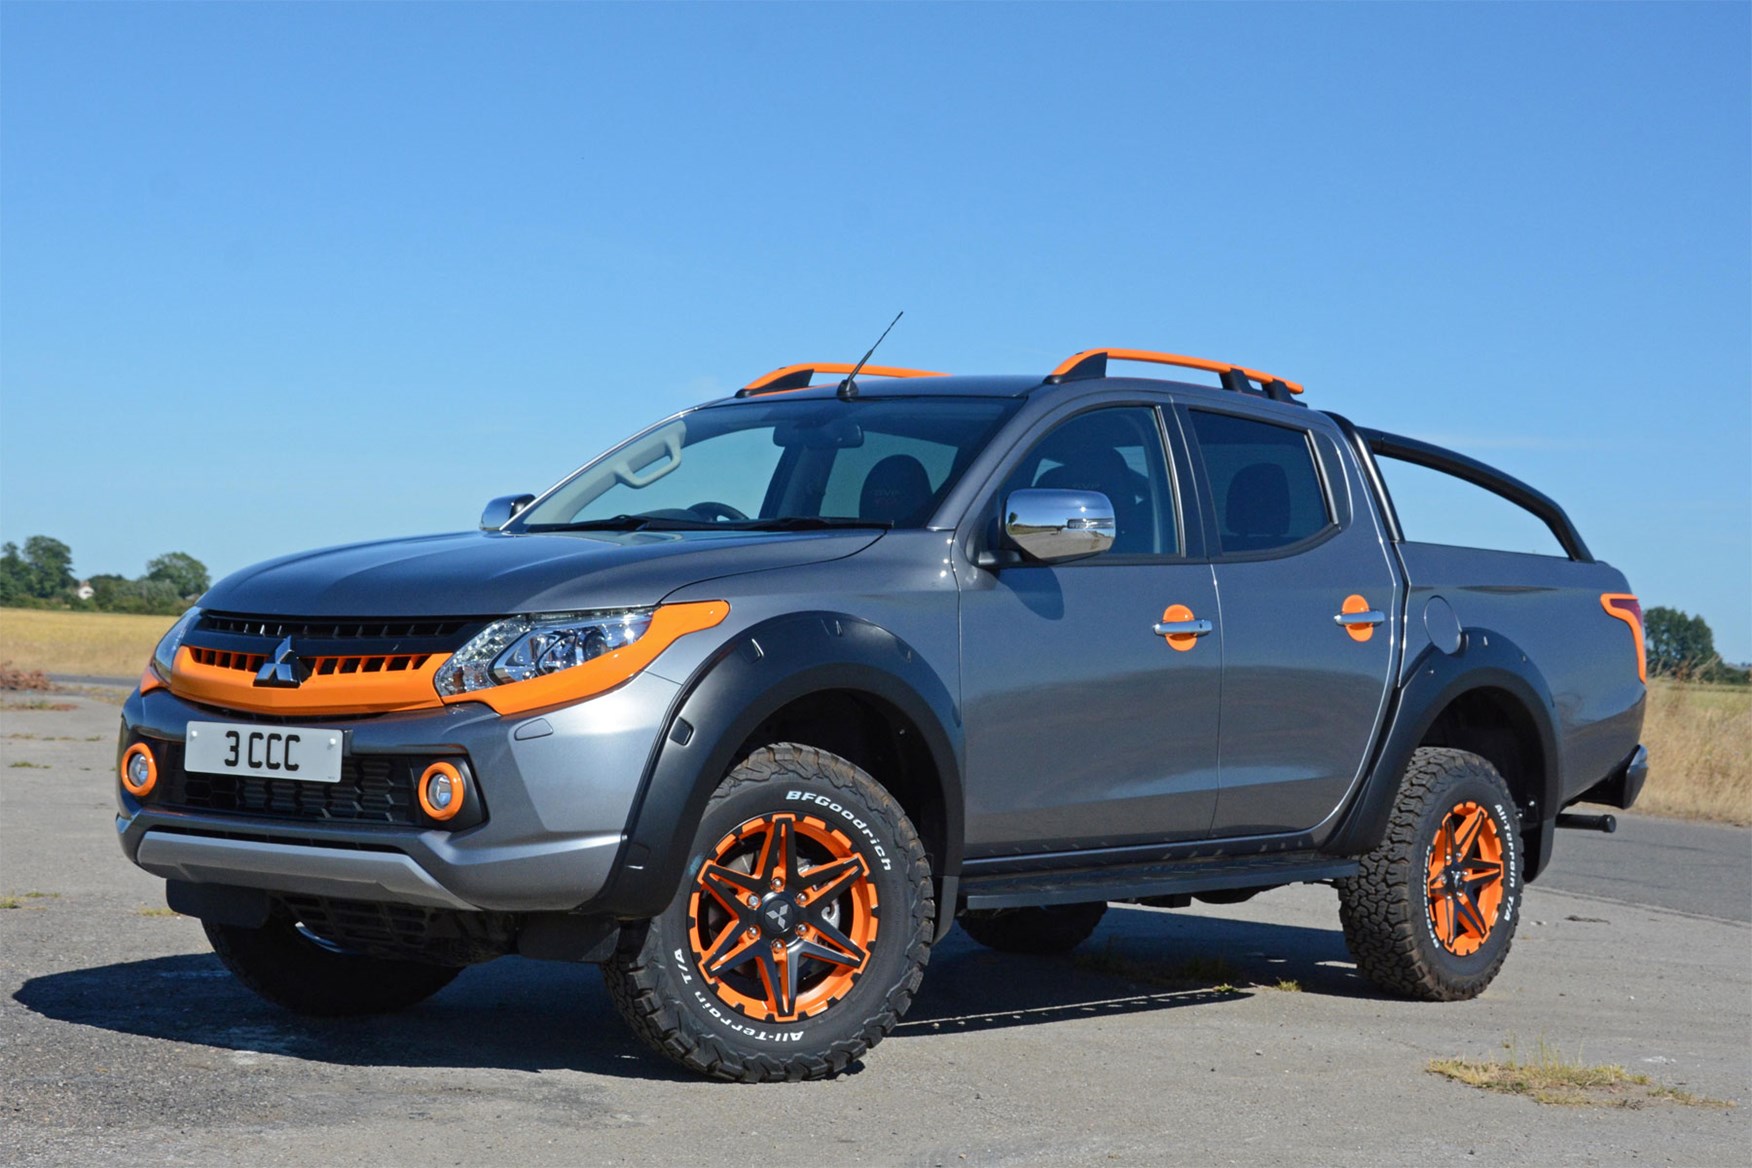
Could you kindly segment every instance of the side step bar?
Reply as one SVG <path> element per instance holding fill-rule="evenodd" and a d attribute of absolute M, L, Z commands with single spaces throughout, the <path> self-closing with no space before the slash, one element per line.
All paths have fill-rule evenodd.
<path fill-rule="evenodd" d="M 1119 900 L 1322 881 L 1357 874 L 1358 861 L 1302 852 L 1251 857 L 1139 863 L 981 875 L 974 865 L 963 869 L 959 889 L 966 909 L 987 909 Z"/>

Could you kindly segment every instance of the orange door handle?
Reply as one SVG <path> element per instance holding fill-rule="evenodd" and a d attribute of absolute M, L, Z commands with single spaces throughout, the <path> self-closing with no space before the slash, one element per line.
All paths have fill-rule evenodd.
<path fill-rule="evenodd" d="M 1162 620 L 1152 626 L 1152 632 L 1156 635 L 1165 637 L 1170 647 L 1180 651 L 1190 650 L 1196 644 L 1197 640 L 1213 631 L 1214 626 L 1209 620 L 1195 619 L 1190 609 L 1183 605 L 1171 605 L 1164 611 Z"/>
<path fill-rule="evenodd" d="M 1358 594 L 1352 594 L 1343 601 L 1340 612 L 1332 618 L 1356 641 L 1365 642 L 1371 639 L 1375 626 L 1384 622 L 1387 618 L 1381 611 L 1372 609 L 1365 598 Z"/>

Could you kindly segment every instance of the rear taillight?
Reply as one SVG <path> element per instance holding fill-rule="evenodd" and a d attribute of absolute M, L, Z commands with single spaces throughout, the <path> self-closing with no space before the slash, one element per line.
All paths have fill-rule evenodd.
<path fill-rule="evenodd" d="M 1645 637 L 1642 609 L 1637 598 L 1631 594 L 1601 594 L 1601 603 L 1607 614 L 1626 623 L 1632 631 L 1635 646 L 1637 667 L 1639 677 L 1646 685 L 1647 679 Z"/>

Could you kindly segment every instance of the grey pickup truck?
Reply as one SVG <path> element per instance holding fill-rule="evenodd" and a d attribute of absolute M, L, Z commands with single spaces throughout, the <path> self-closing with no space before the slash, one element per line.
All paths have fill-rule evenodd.
<path fill-rule="evenodd" d="M 954 926 L 1000 951 L 1064 952 L 1093 932 L 1109 902 L 1230 903 L 1286 883 L 1329 882 L 1358 969 L 1388 992 L 1441 1002 L 1479 995 L 1507 957 L 1525 886 L 1551 861 L 1555 827 L 1604 821 L 1563 810 L 1579 800 L 1630 807 L 1646 778 L 1642 615 L 1622 573 L 1593 558 L 1562 508 L 1534 489 L 1466 456 L 1304 407 L 1299 384 L 1241 366 L 1145 350 L 1079 352 L 1044 376 L 954 376 L 877 366 L 791 365 L 634 435 L 543 493 L 494 500 L 473 532 L 334 547 L 262 563 L 221 581 L 165 635 L 121 716 L 117 833 L 127 858 L 166 881 L 169 906 L 201 920 L 219 958 L 247 987 L 290 1010 L 327 1016 L 398 1010 L 439 991 L 465 966 L 509 954 L 601 965 L 618 1011 L 658 1053 L 720 1080 L 799 1080 L 836 1074 L 888 1034 L 912 1002 L 933 946 Z M 1387 487 L 1403 469 L 1529 519 L 1546 548 L 1527 553 L 1422 541 Z M 1200 370 L 1220 385 L 1110 375 L 1109 360 Z"/>

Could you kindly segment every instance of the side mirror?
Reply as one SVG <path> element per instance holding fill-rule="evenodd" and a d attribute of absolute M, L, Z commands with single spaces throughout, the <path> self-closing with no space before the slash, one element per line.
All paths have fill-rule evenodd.
<path fill-rule="evenodd" d="M 1050 563 L 1085 557 L 1108 550 L 1113 544 L 1116 532 L 1115 511 L 1108 497 L 1100 492 L 1079 490 L 1025 489 L 1012 492 L 1006 500 L 1003 527 L 1005 535 L 1034 560 Z"/>
<path fill-rule="evenodd" d="M 479 525 L 481 530 L 494 531 L 501 528 L 535 500 L 535 496 L 530 494 L 500 496 L 488 503 L 481 514 Z"/>

